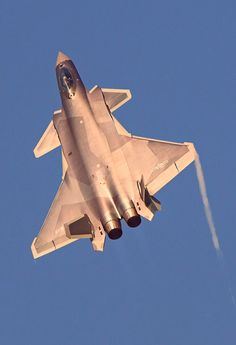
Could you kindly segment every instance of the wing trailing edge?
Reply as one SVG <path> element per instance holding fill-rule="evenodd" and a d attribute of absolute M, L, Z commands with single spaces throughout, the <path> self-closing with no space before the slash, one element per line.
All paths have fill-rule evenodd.
<path fill-rule="evenodd" d="M 81 192 L 80 187 L 75 179 L 71 178 L 68 170 L 61 183 L 44 222 L 38 235 L 34 240 L 31 247 L 32 252 L 34 259 L 42 256 L 73 242 L 73 241 L 84 238 L 93 238 L 93 228 L 89 216 L 89 210 Z"/>
<path fill-rule="evenodd" d="M 37 237 L 34 239 L 32 244 L 31 247 L 32 254 L 34 259 L 36 259 L 40 257 L 50 253 L 73 242 L 77 240 L 78 239 L 70 239 L 65 236 L 63 236 L 55 240 L 43 245 L 44 246 L 38 247 L 36 246 Z"/>
<path fill-rule="evenodd" d="M 150 194 L 152 195 L 154 194 L 162 188 L 174 178 L 181 172 L 190 164 L 195 160 L 196 156 L 196 151 L 193 143 L 189 143 L 185 142 L 185 143 L 181 144 L 186 147 L 186 152 L 181 155 L 178 158 L 178 154 L 175 160 L 173 160 L 172 164 L 167 167 L 167 168 L 162 170 L 162 171 L 158 177 L 154 179 L 150 182 L 149 183 L 147 187 Z"/>
<path fill-rule="evenodd" d="M 48 241 L 44 241 L 40 244 L 38 244 L 38 237 L 35 238 L 31 246 L 31 249 L 33 256 L 35 259 L 52 252 L 65 246 L 77 240 L 81 239 L 85 239 L 87 238 L 92 239 L 93 237 L 92 233 L 93 229 L 92 225 L 87 215 L 84 215 L 79 218 L 73 220 L 63 225 L 60 230 L 56 230 L 53 239 L 49 239 Z M 61 234 L 58 237 L 56 233 L 57 231 Z"/>
<path fill-rule="evenodd" d="M 182 143 L 178 143 L 158 140 L 134 136 L 132 135 L 131 140 L 122 148 L 128 164 L 133 174 L 136 181 L 140 181 L 141 176 L 143 180 L 143 190 L 147 189 L 148 193 L 152 196 L 169 182 L 195 160 L 196 156 L 196 151 L 193 143 L 186 142 Z"/>

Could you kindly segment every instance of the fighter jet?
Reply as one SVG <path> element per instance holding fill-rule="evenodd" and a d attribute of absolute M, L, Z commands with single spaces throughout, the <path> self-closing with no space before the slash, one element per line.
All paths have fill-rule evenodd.
<path fill-rule="evenodd" d="M 122 236 L 121 219 L 125 221 L 132 228 L 139 226 L 141 222 L 141 217 L 151 220 L 156 212 L 161 210 L 161 205 L 154 195 L 193 161 L 196 153 L 193 143 L 177 143 L 140 137 L 130 134 L 116 119 L 112 113 L 131 99 L 131 90 L 102 88 L 94 86 L 89 92 L 85 87 L 77 70 L 71 59 L 59 51 L 56 63 L 56 75 L 62 104 L 60 109 L 54 112 L 52 120 L 33 151 L 36 157 L 40 157 L 61 145 L 62 153 L 62 181 L 46 218 L 38 235 L 34 240 L 31 247 L 34 259 L 42 256 L 73 242 L 83 238 L 90 238 L 94 251 L 103 251 L 106 237 L 112 240 L 116 240 Z"/>

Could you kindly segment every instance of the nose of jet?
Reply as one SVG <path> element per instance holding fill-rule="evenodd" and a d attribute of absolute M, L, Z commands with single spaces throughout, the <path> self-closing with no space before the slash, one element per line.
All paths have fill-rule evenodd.
<path fill-rule="evenodd" d="M 59 52 L 57 56 L 56 65 L 56 66 L 61 63 L 67 60 L 71 60 L 68 56 L 61 52 Z"/>

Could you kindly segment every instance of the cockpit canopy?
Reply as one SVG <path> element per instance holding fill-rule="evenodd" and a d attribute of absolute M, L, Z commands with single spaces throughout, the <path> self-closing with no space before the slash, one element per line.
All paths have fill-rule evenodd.
<path fill-rule="evenodd" d="M 64 92 L 67 96 L 67 97 L 71 99 L 75 94 L 76 85 L 72 75 L 68 68 L 64 67 L 63 66 L 60 70 L 60 75 L 59 79 L 62 92 Z"/>

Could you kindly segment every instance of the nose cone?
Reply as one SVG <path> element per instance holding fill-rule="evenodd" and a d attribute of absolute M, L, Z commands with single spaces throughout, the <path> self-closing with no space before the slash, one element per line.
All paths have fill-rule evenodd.
<path fill-rule="evenodd" d="M 57 56 L 56 65 L 56 66 L 61 63 L 67 60 L 71 60 L 68 56 L 61 52 L 59 52 Z"/>

